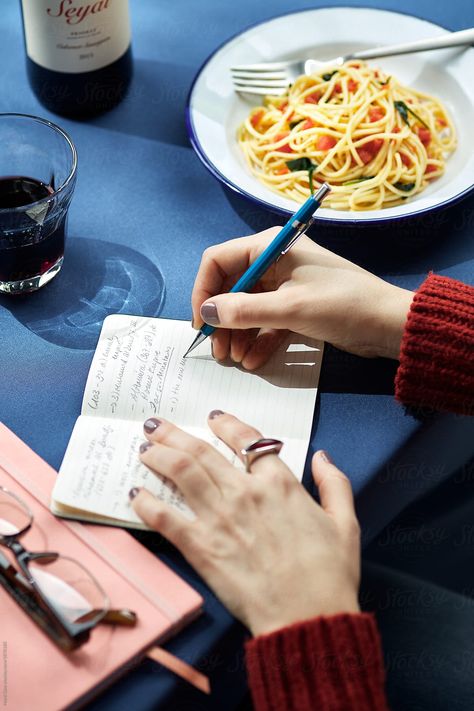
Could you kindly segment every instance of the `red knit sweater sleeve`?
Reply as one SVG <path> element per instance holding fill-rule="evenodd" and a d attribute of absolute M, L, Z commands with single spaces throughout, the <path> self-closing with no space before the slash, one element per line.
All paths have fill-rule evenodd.
<path fill-rule="evenodd" d="M 407 406 L 474 415 L 474 288 L 453 279 L 431 274 L 420 287 L 413 300 L 409 313 L 401 345 L 400 362 L 395 381 L 395 394 L 397 399 Z"/>
<path fill-rule="evenodd" d="M 380 641 L 375 619 L 371 614 L 342 614 L 331 617 L 320 617 L 293 625 L 249 641 L 246 645 L 247 670 L 255 711 L 388 711 L 384 688 L 384 670 Z"/>

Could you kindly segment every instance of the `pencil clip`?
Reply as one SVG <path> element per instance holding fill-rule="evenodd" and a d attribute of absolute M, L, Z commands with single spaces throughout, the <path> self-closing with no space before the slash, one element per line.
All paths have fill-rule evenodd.
<path fill-rule="evenodd" d="M 278 259 L 282 256 L 286 254 L 294 245 L 298 240 L 306 231 L 312 224 L 315 219 L 311 218 L 305 223 L 300 225 L 299 229 L 295 234 L 292 239 L 281 253 L 278 258 Z"/>

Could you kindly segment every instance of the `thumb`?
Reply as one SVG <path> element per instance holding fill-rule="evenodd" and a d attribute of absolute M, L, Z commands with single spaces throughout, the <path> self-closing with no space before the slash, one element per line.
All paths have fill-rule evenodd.
<path fill-rule="evenodd" d="M 312 470 L 313 478 L 318 490 L 322 508 L 338 522 L 344 526 L 351 522 L 355 521 L 356 517 L 351 483 L 344 473 L 333 464 L 326 452 L 320 450 L 315 453 L 312 460 Z"/>
<path fill-rule="evenodd" d="M 209 325 L 232 329 L 267 328 L 288 328 L 290 320 L 288 298 L 284 299 L 281 291 L 272 291 L 258 294 L 236 293 L 223 294 L 213 297 L 202 304 L 200 310 L 201 318 Z"/>

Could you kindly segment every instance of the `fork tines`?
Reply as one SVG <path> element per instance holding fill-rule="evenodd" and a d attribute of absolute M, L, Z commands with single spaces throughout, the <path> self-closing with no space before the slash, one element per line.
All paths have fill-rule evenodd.
<path fill-rule="evenodd" d="M 275 87 L 263 86 L 260 84 L 254 85 L 256 86 L 251 86 L 247 83 L 239 85 L 235 81 L 233 85 L 235 91 L 249 94 L 253 94 L 263 96 L 267 94 L 274 96 L 282 96 L 287 93 L 288 85 L 286 85 L 283 87 Z"/>
<path fill-rule="evenodd" d="M 231 67 L 230 70 L 232 73 L 239 72 L 285 72 L 289 64 L 285 62 L 265 63 L 261 63 L 238 65 Z"/>
<path fill-rule="evenodd" d="M 260 86 L 270 88 L 287 88 L 289 85 L 289 79 L 276 79 L 266 80 L 261 78 L 257 79 L 246 79 L 244 78 L 240 79 L 234 76 L 233 78 L 233 82 L 235 86 Z"/>
<path fill-rule="evenodd" d="M 258 95 L 264 95 L 281 96 L 285 94 L 292 81 L 292 76 L 288 62 L 273 62 L 269 63 L 260 63 L 241 65 L 236 65 L 230 68 L 234 89 L 239 92 Z"/>
<path fill-rule="evenodd" d="M 232 69 L 231 71 L 233 79 L 241 79 L 250 80 L 255 79 L 256 74 L 258 77 L 262 76 L 254 71 L 250 71 L 236 70 Z M 273 71 L 271 72 L 265 72 L 262 77 L 265 81 L 270 80 L 287 80 L 287 73 L 284 71 Z"/>

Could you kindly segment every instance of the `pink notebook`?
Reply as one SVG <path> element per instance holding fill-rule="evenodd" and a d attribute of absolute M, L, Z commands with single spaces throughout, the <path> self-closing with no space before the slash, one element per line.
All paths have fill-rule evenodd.
<path fill-rule="evenodd" d="M 37 708 L 50 711 L 78 708 L 142 658 L 155 643 L 169 637 L 198 614 L 202 605 L 202 598 L 171 570 L 123 530 L 89 525 L 57 519 L 49 511 L 50 495 L 57 473 L 0 422 L 0 484 L 20 496 L 34 513 L 35 519 L 32 529 L 20 540 L 28 550 L 54 550 L 78 559 L 96 576 L 110 597 L 112 607 L 128 607 L 138 614 L 138 623 L 133 629 L 100 625 L 92 632 L 90 640 L 81 648 L 71 653 L 63 653 L 35 624 L 1 586 L 0 588 L 0 638 L 3 643 L 3 677 L 5 681 L 3 693 L 7 708 L 18 710 Z"/>

